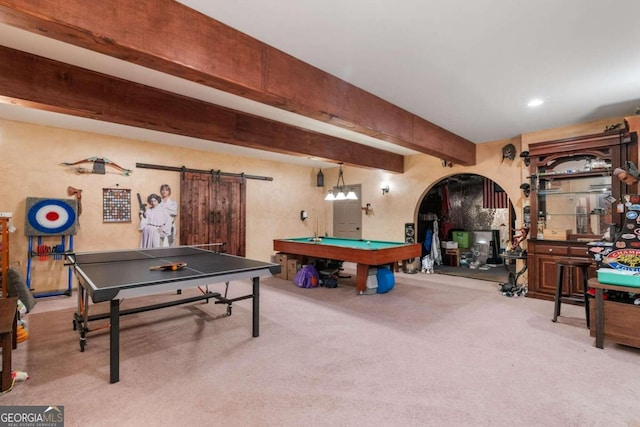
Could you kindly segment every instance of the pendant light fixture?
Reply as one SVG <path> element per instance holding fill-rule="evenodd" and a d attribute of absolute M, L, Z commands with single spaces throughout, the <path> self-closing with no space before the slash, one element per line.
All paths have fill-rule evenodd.
<path fill-rule="evenodd" d="M 334 188 L 338 193 L 334 195 L 333 189 L 329 191 L 324 200 L 328 201 L 341 200 L 356 200 L 358 199 L 355 193 L 351 188 L 347 188 L 345 184 L 343 176 L 342 163 L 339 163 L 339 174 L 337 184 Z M 348 190 L 346 195 L 345 192 L 345 187 Z"/>

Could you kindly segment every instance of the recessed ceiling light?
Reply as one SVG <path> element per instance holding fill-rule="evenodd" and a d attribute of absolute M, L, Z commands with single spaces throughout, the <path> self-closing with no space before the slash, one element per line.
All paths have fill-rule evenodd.
<path fill-rule="evenodd" d="M 545 102 L 543 100 L 539 99 L 532 99 L 527 105 L 530 107 L 536 107 L 541 105 Z"/>

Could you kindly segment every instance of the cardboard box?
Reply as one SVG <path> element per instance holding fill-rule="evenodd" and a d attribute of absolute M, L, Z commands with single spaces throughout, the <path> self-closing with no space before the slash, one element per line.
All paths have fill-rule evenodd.
<path fill-rule="evenodd" d="M 365 295 L 369 295 L 376 294 L 377 292 L 378 285 L 377 272 L 377 268 L 369 268 L 367 278 Z"/>
<path fill-rule="evenodd" d="M 274 256 L 274 262 L 283 265 L 281 264 L 286 264 L 286 261 L 288 257 L 288 254 L 284 253 L 276 253 Z"/>
<path fill-rule="evenodd" d="M 296 259 L 288 259 L 286 263 L 286 268 L 287 280 L 293 280 L 296 274 L 301 267 L 301 265 L 300 260 Z"/>
<path fill-rule="evenodd" d="M 567 240 L 568 236 L 571 232 L 571 230 L 564 229 L 546 228 L 543 232 L 543 239 L 548 240 Z"/>
<path fill-rule="evenodd" d="M 287 262 L 289 255 L 284 253 L 277 253 L 274 257 L 274 262 L 281 265 L 281 269 L 280 273 L 274 275 L 276 277 L 287 280 Z"/>

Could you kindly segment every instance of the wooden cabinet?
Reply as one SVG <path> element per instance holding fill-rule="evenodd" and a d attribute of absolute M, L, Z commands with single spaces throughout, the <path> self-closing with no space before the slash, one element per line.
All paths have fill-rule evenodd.
<path fill-rule="evenodd" d="M 603 292 L 608 291 L 629 292 L 634 293 L 639 289 L 628 287 L 601 283 L 594 278 L 589 280 L 588 286 L 596 289 L 596 296 L 592 304 L 590 304 L 590 316 L 591 320 L 590 329 L 590 335 L 596 338 L 596 348 L 603 348 L 605 339 L 613 342 L 630 346 L 640 348 L 640 307 L 634 304 L 615 301 L 603 300 Z"/>
<path fill-rule="evenodd" d="M 592 261 L 591 257 L 587 252 L 587 247 L 585 242 L 555 241 L 532 239 L 528 243 L 528 278 L 529 284 L 527 296 L 544 299 L 553 300 L 555 294 L 557 275 L 557 259 L 568 257 L 579 260 Z M 565 268 L 563 280 L 563 294 L 582 294 L 582 287 L 583 279 L 579 270 Z M 589 277 L 595 277 L 596 273 L 595 262 L 589 270 Z"/>
<path fill-rule="evenodd" d="M 531 144 L 529 148 L 531 189 L 530 199 L 531 207 L 531 225 L 530 238 L 527 245 L 528 257 L 528 296 L 552 300 L 555 294 L 557 267 L 557 259 L 569 257 L 577 259 L 591 260 L 586 247 L 587 242 L 601 239 L 607 230 L 613 226 L 620 228 L 624 220 L 623 214 L 616 211 L 614 200 L 621 200 L 623 194 L 637 191 L 636 187 L 631 190 L 612 175 L 613 170 L 629 161 L 637 162 L 637 140 L 624 132 L 615 131 L 595 135 Z M 582 294 L 582 277 L 571 269 L 565 269 L 563 281 L 564 292 L 568 294 Z M 595 262 L 588 276 L 595 277 Z"/>
<path fill-rule="evenodd" d="M 2 297 L 4 298 L 8 296 L 7 289 L 7 284 L 8 270 L 10 261 L 9 252 L 9 221 L 11 218 L 11 213 L 3 213 L 4 216 L 0 217 L 0 233 L 1 237 L 0 246 L 0 255 L 1 273 Z"/>

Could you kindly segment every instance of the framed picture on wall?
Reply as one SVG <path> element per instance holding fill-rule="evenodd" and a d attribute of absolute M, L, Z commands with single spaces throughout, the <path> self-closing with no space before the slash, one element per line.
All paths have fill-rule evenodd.
<path fill-rule="evenodd" d="M 103 223 L 116 223 L 131 222 L 131 189 L 111 188 L 103 188 Z"/>

